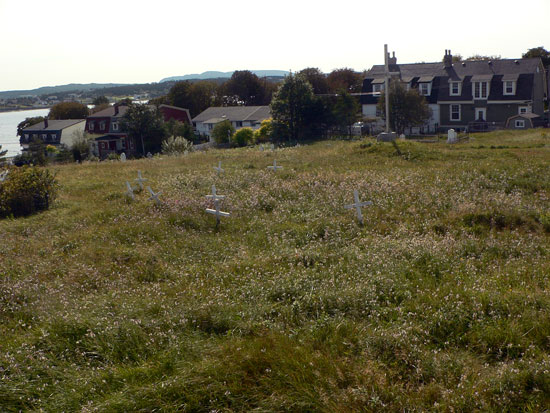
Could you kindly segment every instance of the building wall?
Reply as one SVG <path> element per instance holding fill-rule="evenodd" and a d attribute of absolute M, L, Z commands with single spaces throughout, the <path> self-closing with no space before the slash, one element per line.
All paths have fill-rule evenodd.
<path fill-rule="evenodd" d="M 186 111 L 167 107 L 161 107 L 160 110 L 161 111 L 163 115 L 164 121 L 168 121 L 171 119 L 173 119 L 177 121 L 189 124 L 191 124 L 191 121 Z"/>
<path fill-rule="evenodd" d="M 532 112 L 539 115 L 539 116 L 543 116 L 544 112 L 544 106 L 545 80 L 545 73 L 544 68 L 541 61 L 540 67 L 538 69 L 538 73 L 535 73 L 533 85 L 534 88 L 533 93 L 533 99 Z"/>
<path fill-rule="evenodd" d="M 78 134 L 84 132 L 86 123 L 87 122 L 83 121 L 76 124 L 66 128 L 61 131 L 60 143 L 68 147 L 72 146 L 76 139 Z"/>

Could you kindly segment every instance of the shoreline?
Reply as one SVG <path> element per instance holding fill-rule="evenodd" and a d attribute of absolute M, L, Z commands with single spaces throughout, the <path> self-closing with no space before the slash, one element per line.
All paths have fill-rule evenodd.
<path fill-rule="evenodd" d="M 47 106 L 45 107 L 32 107 L 28 108 L 16 107 L 0 107 L 0 113 L 13 112 L 27 111 L 34 110 L 51 109 L 51 106 Z"/>

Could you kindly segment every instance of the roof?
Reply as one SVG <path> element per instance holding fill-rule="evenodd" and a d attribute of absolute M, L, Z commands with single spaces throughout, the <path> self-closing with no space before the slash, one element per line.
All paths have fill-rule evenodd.
<path fill-rule="evenodd" d="M 115 117 L 120 117 L 124 116 L 124 115 L 128 109 L 128 106 L 123 105 L 119 105 L 118 108 L 118 113 L 119 114 L 115 115 L 115 106 L 111 106 L 98 112 L 92 114 L 87 118 L 93 118 L 112 117 L 117 116 Z"/>
<path fill-rule="evenodd" d="M 77 124 L 81 122 L 85 122 L 85 119 L 70 119 L 66 120 L 48 120 L 48 127 L 45 128 L 44 121 L 40 122 L 37 124 L 29 126 L 22 130 L 28 132 L 54 131 L 58 131 L 69 127 Z"/>
<path fill-rule="evenodd" d="M 522 117 L 528 119 L 532 119 L 540 117 L 540 116 L 534 113 L 523 113 L 521 114 L 517 114 L 510 117 L 509 119 L 512 119 L 518 117 Z"/>
<path fill-rule="evenodd" d="M 259 121 L 270 118 L 271 114 L 269 106 L 235 106 L 231 107 L 210 107 L 191 120 L 194 122 L 203 122 L 218 118 L 221 119 L 227 119 L 231 121 Z"/>

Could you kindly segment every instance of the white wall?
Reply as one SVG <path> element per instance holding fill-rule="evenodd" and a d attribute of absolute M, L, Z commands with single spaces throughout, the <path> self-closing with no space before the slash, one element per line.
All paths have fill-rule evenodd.
<path fill-rule="evenodd" d="M 71 147 L 75 140 L 78 133 L 84 133 L 85 127 L 85 123 L 84 119 L 83 121 L 71 126 L 66 128 L 62 130 L 61 134 L 60 143 L 68 147 Z"/>

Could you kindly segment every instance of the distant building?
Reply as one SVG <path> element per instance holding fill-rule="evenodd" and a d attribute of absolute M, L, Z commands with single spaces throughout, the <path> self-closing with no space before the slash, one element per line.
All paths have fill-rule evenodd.
<path fill-rule="evenodd" d="M 20 139 L 20 143 L 23 149 L 28 149 L 29 144 L 35 139 L 40 139 L 46 144 L 50 144 L 56 146 L 62 146 L 71 147 L 79 132 L 84 132 L 86 122 L 84 119 L 62 120 L 46 120 L 34 125 L 23 128 Z"/>
<path fill-rule="evenodd" d="M 236 129 L 247 127 L 254 129 L 258 129 L 262 121 L 271 117 L 270 106 L 234 106 L 232 107 L 210 107 L 195 117 L 192 121 L 197 133 L 210 137 L 213 129 L 216 124 L 228 119 Z"/>
<path fill-rule="evenodd" d="M 398 64 L 395 55 L 389 58 L 389 70 L 394 73 L 389 82 L 400 82 L 406 89 L 415 88 L 425 97 L 432 112 L 431 118 L 422 126 L 408 131 L 412 133 L 431 133 L 452 128 L 456 130 L 489 130 L 493 128 L 506 126 L 508 119 L 516 115 L 531 113 L 530 119 L 544 116 L 544 101 L 547 97 L 548 86 L 541 58 L 488 60 L 453 62 L 451 52 L 446 50 L 443 62 L 431 63 Z M 383 124 L 377 106 L 381 94 L 384 90 L 384 65 L 375 65 L 367 73 L 363 83 L 361 100 L 363 117 L 379 120 L 377 124 L 380 130 Z"/>

